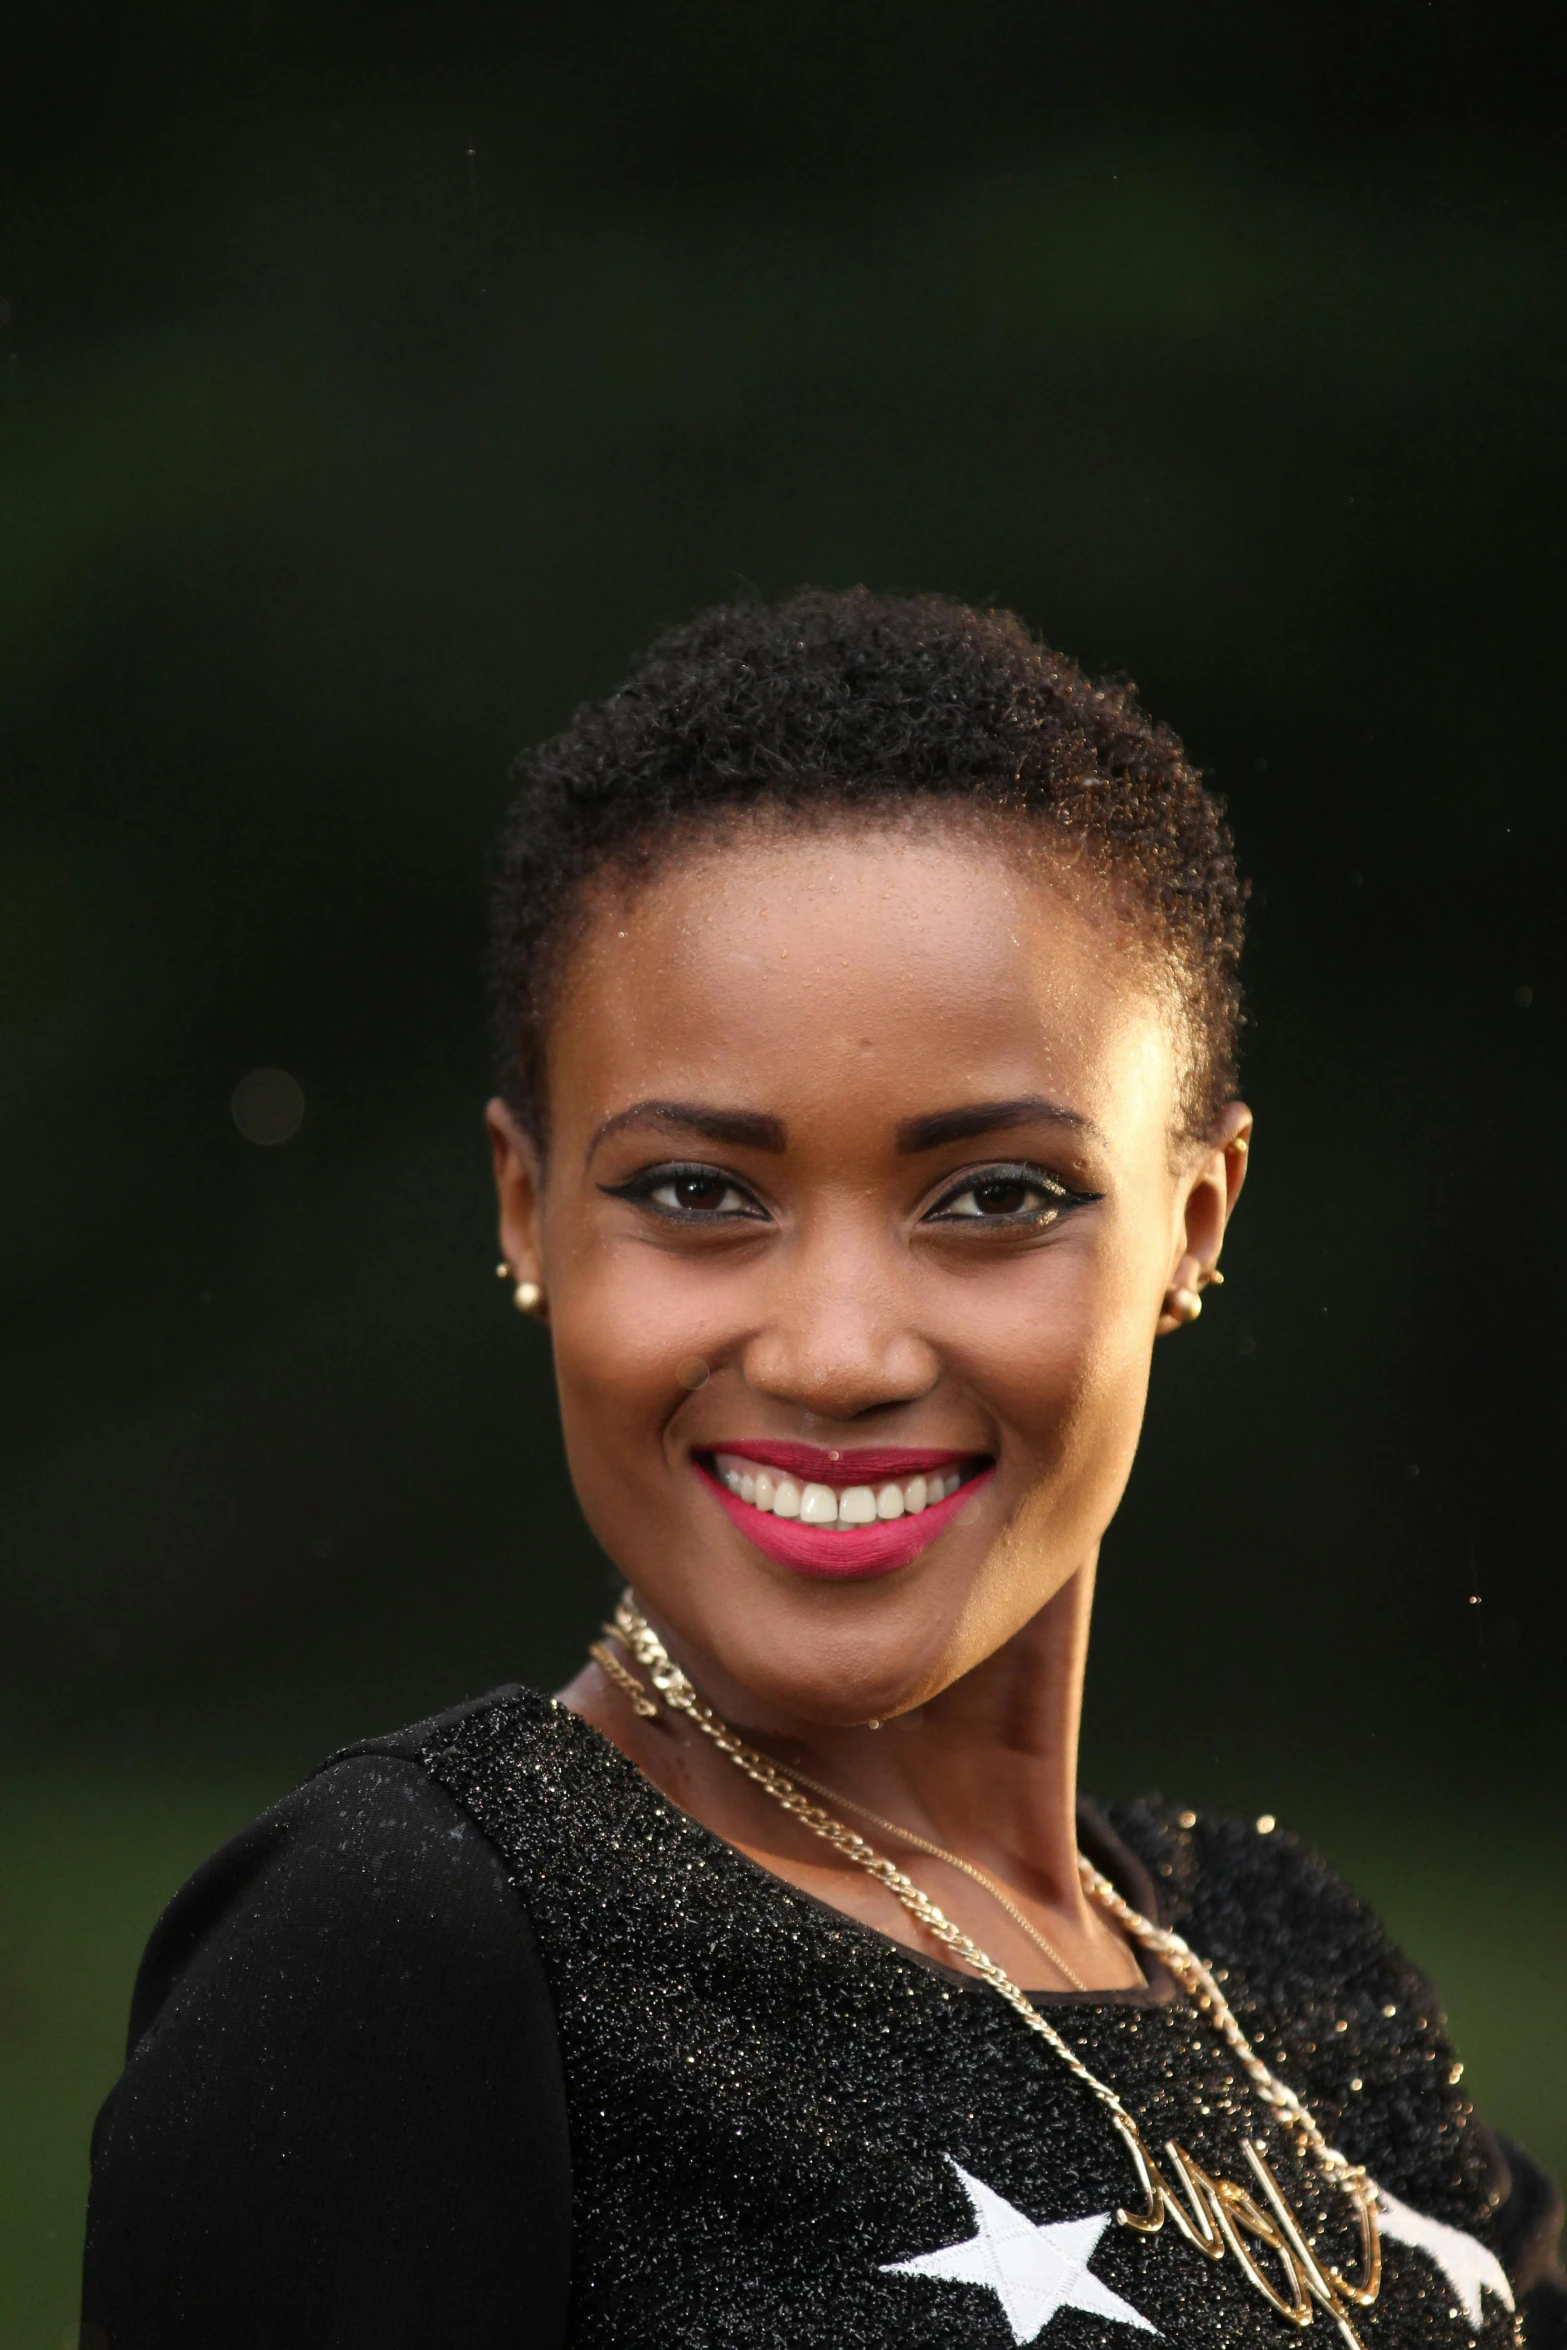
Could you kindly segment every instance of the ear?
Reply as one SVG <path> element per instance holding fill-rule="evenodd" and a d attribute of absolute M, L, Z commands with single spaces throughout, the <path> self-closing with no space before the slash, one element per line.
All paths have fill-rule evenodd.
<path fill-rule="evenodd" d="M 537 1145 L 518 1123 L 509 1106 L 499 1096 L 487 1104 L 485 1114 L 498 1201 L 500 1249 L 515 1281 L 530 1281 L 545 1289 L 541 1231 L 542 1167 Z"/>
<path fill-rule="evenodd" d="M 1195 1316 L 1196 1307 L 1184 1314 L 1173 1310 L 1169 1301 L 1182 1291 L 1198 1298 L 1206 1285 L 1220 1279 L 1218 1261 L 1227 1224 L 1244 1184 L 1253 1129 L 1253 1115 L 1245 1104 L 1235 1100 L 1226 1106 L 1192 1169 L 1186 1174 L 1184 1196 L 1157 1333 L 1162 1336 L 1182 1327 Z"/>

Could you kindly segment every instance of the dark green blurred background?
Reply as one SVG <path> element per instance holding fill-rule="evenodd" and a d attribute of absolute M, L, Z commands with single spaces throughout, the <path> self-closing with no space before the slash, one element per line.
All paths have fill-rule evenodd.
<path fill-rule="evenodd" d="M 57 2350 L 70 2330 L 88 2121 L 116 2066 L 131 1966 L 159 1904 L 205 1849 L 332 1747 L 508 1677 L 564 1678 L 608 1588 L 560 1470 L 544 1340 L 497 1289 L 481 1133 L 483 876 L 512 752 L 614 680 L 655 627 L 732 593 L 864 580 L 1006 601 L 1095 667 L 1129 670 L 1217 777 L 1256 881 L 1248 1083 L 1260 1136 L 1222 1298 L 1159 1360 L 1145 1454 L 1107 1550 L 1086 1778 L 1277 1812 L 1321 1841 L 1443 1982 L 1480 2100 L 1567 2168 L 1567 1838 L 1562 1819 L 1563 822 L 1564 204 L 1560 61 L 1533 15 L 1449 0 L 1365 8 L 737 0 L 528 14 L 512 7 L 34 0 L 6 26 L 0 453 L 0 1047 L 4 1089 L 0 1982 L 0 2346 Z M 306 1114 L 286 1144 L 247 1141 L 230 1103 L 255 1068 L 291 1072 Z"/>

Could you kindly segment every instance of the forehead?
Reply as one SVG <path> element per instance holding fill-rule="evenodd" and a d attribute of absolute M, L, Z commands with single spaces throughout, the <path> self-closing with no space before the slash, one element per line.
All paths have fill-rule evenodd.
<path fill-rule="evenodd" d="M 925 820 L 875 828 L 813 830 L 750 826 L 676 854 L 639 885 L 599 896 L 571 959 L 548 1050 L 552 1125 L 572 1127 L 645 1095 L 744 1101 L 800 1116 L 854 1088 L 952 1101 L 1043 1089 L 1103 1125 L 1172 1121 L 1178 1077 L 1172 1024 L 1153 961 L 1133 925 L 1099 889 L 1010 827 L 990 838 Z"/>

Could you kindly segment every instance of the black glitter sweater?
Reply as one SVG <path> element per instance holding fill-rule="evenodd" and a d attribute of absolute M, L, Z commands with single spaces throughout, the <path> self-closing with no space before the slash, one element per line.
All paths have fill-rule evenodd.
<path fill-rule="evenodd" d="M 336 1760 L 207 1863 L 159 1921 L 134 1996 L 128 2064 L 96 2128 L 83 2305 L 87 2350 L 464 2350 L 493 2345 L 749 2350 L 1128 2345 L 1142 2332 L 1194 2350 L 1280 2350 L 1291 2333 L 1229 2253 L 1210 2261 L 1168 2221 L 1156 2235 L 1116 2224 L 1138 2193 L 1126 2150 L 1089 2094 L 988 1988 L 920 1957 L 772 1877 L 672 1806 L 587 1724 L 541 1695 L 512 1689 Z M 1156 1906 L 1217 1967 L 1251 2040 L 1384 2191 L 1384 2279 L 1375 2305 L 1350 2313 L 1364 2350 L 1567 2344 L 1567 2286 L 1552 2263 L 1560 2209 L 1541 2173 L 1474 2120 L 1431 1993 L 1356 1899 L 1288 1835 L 1141 1802 L 1083 1814 L 1084 1842 L 1138 1906 Z M 1241 2142 L 1265 2144 L 1286 2197 L 1323 2258 L 1355 2271 L 1358 2238 L 1346 2205 L 1283 2145 L 1209 2022 L 1162 1976 L 1144 1992 L 1049 1997 L 1054 2024 L 1130 2109 L 1149 2149 L 1177 2139 L 1206 2170 L 1258 2193 Z M 1314 2323 L 1346 2350 L 1330 2312 Z"/>

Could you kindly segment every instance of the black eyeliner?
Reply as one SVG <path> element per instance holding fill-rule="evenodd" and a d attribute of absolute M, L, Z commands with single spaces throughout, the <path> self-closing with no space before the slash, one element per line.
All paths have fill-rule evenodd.
<path fill-rule="evenodd" d="M 954 1225 L 971 1224 L 1018 1231 L 1043 1228 L 1073 1208 L 1102 1200 L 1102 1193 L 1075 1190 L 1037 1164 L 1025 1162 L 994 1162 L 965 1172 L 956 1177 L 926 1216 Z M 1010 1183 L 1045 1192 L 1051 1197 L 1048 1206 L 1009 1215 L 942 1216 L 943 1203 L 994 1184 Z"/>
<path fill-rule="evenodd" d="M 686 1178 L 729 1186 L 752 1200 L 754 1196 L 741 1178 L 726 1170 L 704 1162 L 670 1161 L 645 1169 L 622 1185 L 598 1184 L 601 1194 L 635 1203 L 671 1223 L 685 1225 L 730 1223 L 741 1220 L 769 1220 L 758 1202 L 755 1209 L 735 1210 L 662 1208 L 651 1197 L 660 1186 Z"/>

